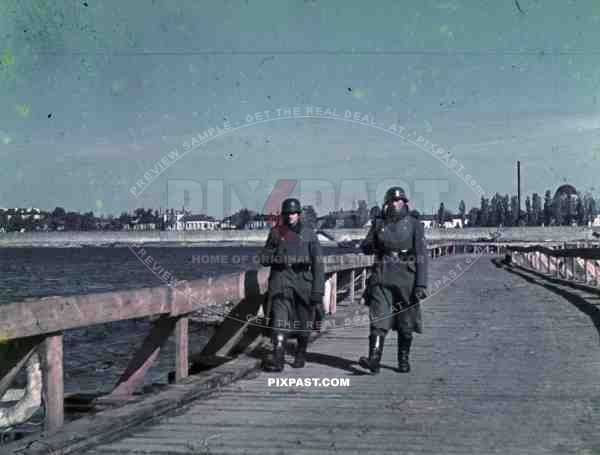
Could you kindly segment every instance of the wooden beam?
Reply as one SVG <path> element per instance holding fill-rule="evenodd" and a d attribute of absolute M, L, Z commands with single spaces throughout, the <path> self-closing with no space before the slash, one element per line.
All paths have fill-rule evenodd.
<path fill-rule="evenodd" d="M 210 279 L 204 280 L 197 280 L 188 282 L 183 286 L 178 286 L 174 295 L 174 300 L 172 304 L 171 315 L 176 316 L 199 311 L 225 314 L 224 302 L 230 302 L 236 304 L 247 297 L 245 284 L 247 271 L 220 277 L 215 280 Z M 260 269 L 251 271 L 259 289 L 263 292 L 267 291 L 270 272 L 269 268 L 262 268 Z"/>
<path fill-rule="evenodd" d="M 143 317 L 155 314 L 167 313 L 169 309 L 169 287 L 156 287 L 125 291 L 69 296 L 60 296 L 37 299 L 28 299 L 24 301 L 0 306 L 0 334 L 7 339 L 12 339 L 58 332 L 70 329 L 97 324 Z"/>
<path fill-rule="evenodd" d="M 245 272 L 243 284 L 243 293 L 246 297 L 233 308 L 231 310 L 228 317 L 222 323 L 198 356 L 195 356 L 195 360 L 213 356 L 228 355 L 234 350 L 237 343 L 250 323 L 255 323 L 254 319 L 258 313 L 259 309 L 265 302 L 266 295 L 263 291 L 260 280 L 261 278 L 259 272 L 253 270 Z"/>
<path fill-rule="evenodd" d="M 42 367 L 42 375 L 44 383 L 45 418 L 44 427 L 45 431 L 49 432 L 53 432 L 61 428 L 64 422 L 64 389 L 63 366 L 63 334 L 54 334 L 47 337 L 43 343 L 41 359 Z"/>
<path fill-rule="evenodd" d="M 119 399 L 130 396 L 134 393 L 136 389 L 142 382 L 146 373 L 150 368 L 160 352 L 160 349 L 173 332 L 178 318 L 163 315 L 155 321 L 151 330 L 138 350 L 134 355 L 128 366 L 109 395 L 99 398 L 100 401 L 110 400 L 114 398 Z"/>

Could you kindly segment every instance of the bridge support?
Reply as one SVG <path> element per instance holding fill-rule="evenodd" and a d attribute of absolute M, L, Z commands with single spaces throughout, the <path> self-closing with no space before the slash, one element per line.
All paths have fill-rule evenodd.
<path fill-rule="evenodd" d="M 46 416 L 44 426 L 45 430 L 49 432 L 53 432 L 59 429 L 64 424 L 64 393 L 63 370 L 63 335 L 60 333 L 48 336 L 43 343 L 42 350 L 42 363 L 46 378 L 44 382 L 44 395 Z"/>
<path fill-rule="evenodd" d="M 175 328 L 175 343 L 176 347 L 175 360 L 175 377 L 176 383 L 187 377 L 189 373 L 189 337 L 188 332 L 189 322 L 189 318 L 184 316 L 178 319 Z"/>

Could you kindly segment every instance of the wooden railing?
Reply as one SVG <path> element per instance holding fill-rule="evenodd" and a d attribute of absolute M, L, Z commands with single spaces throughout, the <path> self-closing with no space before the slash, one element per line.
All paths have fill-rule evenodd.
<path fill-rule="evenodd" d="M 600 283 L 600 245 L 596 242 L 577 242 L 572 244 L 566 243 L 558 244 L 551 247 L 547 247 L 539 245 L 527 246 L 512 246 L 508 248 L 511 261 L 522 267 L 526 267 L 553 277 L 598 287 Z"/>
<path fill-rule="evenodd" d="M 174 333 L 176 347 L 174 369 L 176 382 L 188 376 L 190 363 L 188 337 L 189 317 L 200 313 L 206 316 L 215 312 L 209 307 L 227 303 L 253 316 L 240 323 L 252 324 L 268 311 L 266 293 L 268 284 L 269 268 L 224 275 L 215 279 L 203 279 L 179 282 L 176 287 L 166 286 L 93 294 L 39 298 L 0 306 L 0 355 L 8 346 L 12 352 L 11 358 L 0 364 L 0 398 L 4 395 L 20 370 L 26 365 L 33 371 L 38 354 L 42 372 L 43 391 L 45 411 L 44 429 L 51 433 L 64 424 L 63 341 L 65 331 L 93 325 L 140 318 L 153 318 L 152 328 L 110 393 L 97 399 L 120 402 L 131 397 L 156 359 L 163 344 Z M 335 314 L 339 296 L 354 301 L 364 289 L 368 272 L 373 264 L 374 257 L 360 254 L 350 254 L 337 256 L 326 256 L 325 271 L 327 280 L 324 306 L 328 314 Z M 464 242 L 430 243 L 427 248 L 431 258 L 470 253 L 503 255 L 507 244 Z M 34 391 L 21 399 L 40 404 Z M 235 311 L 229 314 L 221 313 L 222 320 L 242 314 Z M 28 389 L 35 388 L 35 377 L 30 373 Z"/>

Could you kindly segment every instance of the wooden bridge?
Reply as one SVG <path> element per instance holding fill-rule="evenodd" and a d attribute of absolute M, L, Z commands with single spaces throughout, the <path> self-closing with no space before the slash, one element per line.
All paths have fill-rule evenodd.
<path fill-rule="evenodd" d="M 359 301 L 371 258 L 351 255 L 336 257 L 327 266 L 330 293 L 325 303 L 331 314 L 309 347 L 308 366 L 297 371 L 287 366 L 282 374 L 261 373 L 258 366 L 267 346 L 260 320 L 269 309 L 265 297 L 267 269 L 227 276 L 213 282 L 201 280 L 184 284 L 202 297 L 183 296 L 168 287 L 82 296 L 43 299 L 0 307 L 0 332 L 14 347 L 10 365 L 2 364 L 1 396 L 20 370 L 39 354 L 43 384 L 44 431 L 0 447 L 0 454 L 121 454 L 125 453 L 186 454 L 372 453 L 517 454 L 600 454 L 600 394 L 599 305 L 600 249 L 595 245 L 529 245 L 462 243 L 430 245 L 430 295 L 422 305 L 425 333 L 415 336 L 411 357 L 412 370 L 408 375 L 396 373 L 396 334 L 390 334 L 385 342 L 382 373 L 373 377 L 357 365 L 358 357 L 367 353 L 368 324 L 366 307 Z M 63 393 L 62 331 L 88 325 L 144 316 L 155 318 L 151 331 L 110 393 L 92 398 L 86 403 L 91 414 L 65 423 L 69 400 Z M 188 354 L 188 317 L 206 308 L 208 302 L 229 302 L 233 305 L 215 335 L 199 355 Z M 173 333 L 176 347 L 171 385 L 145 398 L 134 394 L 164 343 Z M 30 382 L 21 402 L 25 417 L 38 407 L 35 369 L 30 367 Z"/>

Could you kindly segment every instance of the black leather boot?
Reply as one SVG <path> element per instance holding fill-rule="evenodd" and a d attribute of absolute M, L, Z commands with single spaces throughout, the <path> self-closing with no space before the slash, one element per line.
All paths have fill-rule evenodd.
<path fill-rule="evenodd" d="M 408 336 L 404 336 L 398 333 L 398 372 L 402 373 L 406 373 L 410 372 L 409 356 L 411 343 L 412 343 L 412 335 Z"/>
<path fill-rule="evenodd" d="M 296 354 L 295 359 L 292 365 L 293 368 L 302 368 L 305 366 L 306 358 L 306 354 L 308 343 L 308 337 L 301 336 L 303 337 L 298 337 L 298 341 L 297 350 Z"/>
<path fill-rule="evenodd" d="M 263 362 L 263 370 L 267 372 L 282 372 L 284 368 L 285 352 L 285 342 L 286 340 L 284 335 L 280 334 L 273 339 L 273 351 Z"/>
<path fill-rule="evenodd" d="M 380 363 L 382 355 L 384 345 L 384 341 L 385 337 L 381 336 L 369 335 L 369 358 L 363 357 L 359 358 L 359 363 L 363 368 L 368 369 L 373 373 L 379 373 L 380 369 Z"/>

